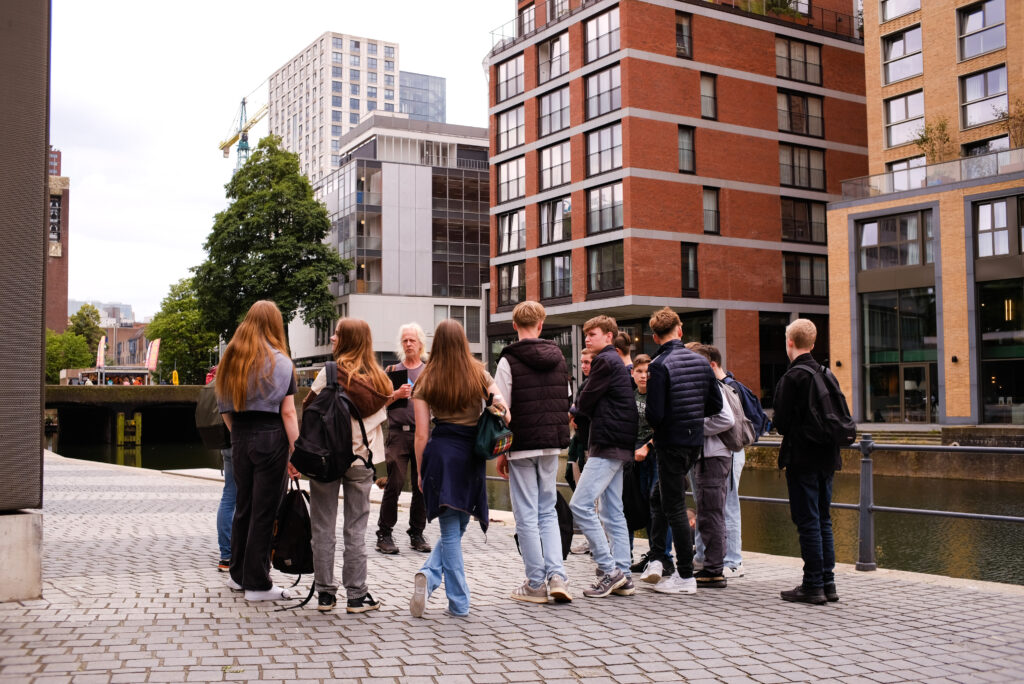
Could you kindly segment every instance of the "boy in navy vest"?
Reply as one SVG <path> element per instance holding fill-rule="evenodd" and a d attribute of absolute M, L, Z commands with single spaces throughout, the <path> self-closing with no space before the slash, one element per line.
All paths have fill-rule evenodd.
<path fill-rule="evenodd" d="M 560 453 L 570 442 L 566 413 L 569 407 L 569 378 L 563 353 L 553 341 L 539 338 L 546 313 L 542 305 L 532 300 L 518 303 L 513 312 L 513 324 L 520 340 L 502 349 L 494 379 L 502 396 L 506 397 L 512 418 L 509 426 L 513 433 L 513 449 L 507 457 L 499 456 L 496 465 L 499 474 L 509 480 L 511 500 L 522 557 L 526 572 L 526 581 L 512 592 L 511 599 L 546 604 L 550 595 L 557 603 L 572 601 L 563 564 L 561 539 L 556 510 L 556 482 Z"/>

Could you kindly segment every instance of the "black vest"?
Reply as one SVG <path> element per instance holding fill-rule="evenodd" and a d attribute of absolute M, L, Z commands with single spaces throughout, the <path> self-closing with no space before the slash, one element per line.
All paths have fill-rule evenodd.
<path fill-rule="evenodd" d="M 563 354 L 553 341 L 541 339 L 526 339 L 517 342 L 505 348 L 500 355 L 509 363 L 512 379 L 512 395 L 510 399 L 512 419 L 510 426 L 514 436 L 512 450 L 521 451 L 537 449 L 566 448 L 570 441 L 568 421 L 569 399 L 568 374 Z"/>

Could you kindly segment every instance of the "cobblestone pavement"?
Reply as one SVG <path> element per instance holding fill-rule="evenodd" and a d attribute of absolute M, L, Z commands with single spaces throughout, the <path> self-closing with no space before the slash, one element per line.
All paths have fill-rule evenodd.
<path fill-rule="evenodd" d="M 783 603 L 777 593 L 799 581 L 798 560 L 747 553 L 747 575 L 722 590 L 703 590 L 695 596 L 664 596 L 642 589 L 634 596 L 587 600 L 579 592 L 594 573 L 589 557 L 571 556 L 566 566 L 577 598 L 572 604 L 541 606 L 513 602 L 507 595 L 524 574 L 507 525 L 495 524 L 486 538 L 472 524 L 463 542 L 473 599 L 470 618 L 445 616 L 443 591 L 435 592 L 424 619 L 413 619 L 406 610 L 414 572 L 424 557 L 404 548 L 398 557 L 369 553 L 370 587 L 384 609 L 366 614 L 319 613 L 313 608 L 272 613 L 266 604 L 253 606 L 225 589 L 225 575 L 217 572 L 214 525 L 219 483 L 148 471 L 46 456 L 44 595 L 44 600 L 0 604 L 0 680 L 7 682 L 172 682 L 187 681 L 344 680 L 364 682 L 767 682 L 828 681 L 855 683 L 1024 681 L 1024 592 L 1023 588 L 887 571 L 859 573 L 846 566 L 838 570 L 839 603 L 819 607 Z M 428 536 L 437 539 L 436 523 L 428 527 Z"/>

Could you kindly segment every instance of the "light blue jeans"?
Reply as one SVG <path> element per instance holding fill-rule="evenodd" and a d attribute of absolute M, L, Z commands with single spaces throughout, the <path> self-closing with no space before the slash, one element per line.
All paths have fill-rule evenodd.
<path fill-rule="evenodd" d="M 619 569 L 629 577 L 631 560 L 628 532 L 622 505 L 623 461 L 607 458 L 593 457 L 588 459 L 570 503 L 570 507 L 577 525 L 586 537 L 595 562 L 603 573 L 610 574 Z M 600 516 L 595 509 L 595 501 L 600 503 Z"/>
<path fill-rule="evenodd" d="M 220 560 L 229 560 L 231 556 L 231 548 L 230 539 L 236 499 L 236 483 L 233 475 L 232 452 L 230 448 L 220 450 L 223 463 L 224 484 L 217 514 L 217 529 Z"/>
<path fill-rule="evenodd" d="M 738 491 L 742 469 L 745 464 L 745 451 L 733 452 L 733 460 L 732 481 L 727 492 L 724 511 L 726 534 L 726 547 L 723 566 L 734 569 L 742 564 L 741 511 Z M 705 548 L 699 532 L 695 532 L 696 560 L 703 563 Z M 691 472 L 691 490 L 693 488 Z"/>
<path fill-rule="evenodd" d="M 428 596 L 444 582 L 446 594 L 449 601 L 449 612 L 456 616 L 468 615 L 470 603 L 470 594 L 465 574 L 461 543 L 461 539 L 467 527 L 470 517 L 468 513 L 444 507 L 438 517 L 440 537 L 420 571 L 426 575 Z"/>
<path fill-rule="evenodd" d="M 549 455 L 509 460 L 509 479 L 511 502 L 515 518 L 520 550 L 525 567 L 527 578 L 532 588 L 541 588 L 547 579 L 554 575 L 567 579 L 563 564 L 561 538 L 556 509 L 556 481 L 558 466 L 558 455 Z"/>

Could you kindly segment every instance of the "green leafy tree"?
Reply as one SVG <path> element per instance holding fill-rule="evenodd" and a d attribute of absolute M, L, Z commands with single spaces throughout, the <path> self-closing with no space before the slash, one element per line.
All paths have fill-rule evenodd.
<path fill-rule="evenodd" d="M 60 380 L 60 373 L 61 369 L 89 368 L 94 365 L 95 353 L 89 349 L 89 344 L 85 337 L 75 333 L 70 329 L 63 333 L 59 334 L 47 328 L 46 333 L 46 383 L 51 384 L 58 384 Z"/>
<path fill-rule="evenodd" d="M 91 353 L 95 356 L 100 338 L 106 333 L 99 325 L 101 319 L 100 312 L 92 304 L 84 303 L 80 309 L 69 318 L 70 325 L 68 330 L 85 339 Z"/>
<path fill-rule="evenodd" d="M 298 156 L 282 148 L 280 137 L 271 135 L 261 140 L 246 164 L 236 171 L 226 188 L 229 207 L 216 215 L 213 228 L 204 246 L 208 256 L 195 270 L 194 286 L 204 326 L 229 339 L 251 305 L 261 299 L 272 299 L 281 310 L 286 325 L 301 311 L 302 320 L 308 325 L 334 318 L 334 298 L 329 285 L 351 269 L 351 262 L 342 259 L 324 240 L 331 227 L 325 206 L 314 199 L 309 181 L 300 174 Z"/>
<path fill-rule="evenodd" d="M 204 384 L 211 351 L 217 346 L 218 336 L 203 325 L 192 278 L 185 278 L 172 285 L 168 294 L 162 301 L 160 310 L 153 318 L 145 331 L 148 340 L 161 339 L 157 373 L 161 378 L 169 379 L 174 369 L 178 369 L 180 384 Z"/>

